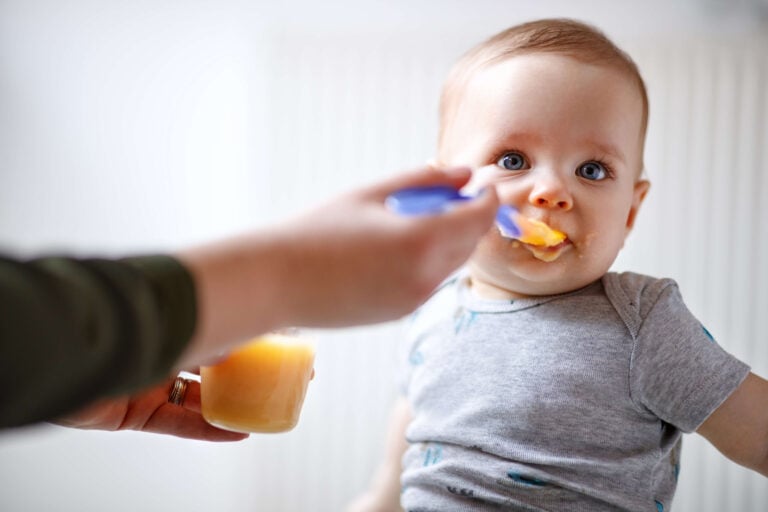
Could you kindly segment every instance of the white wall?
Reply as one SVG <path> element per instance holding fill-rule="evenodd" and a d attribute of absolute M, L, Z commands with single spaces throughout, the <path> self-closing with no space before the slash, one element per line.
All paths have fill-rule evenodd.
<path fill-rule="evenodd" d="M 648 82 L 652 109 L 647 155 L 648 171 L 654 185 L 635 232 L 615 267 L 677 278 L 690 307 L 726 347 L 768 377 L 768 348 L 761 336 L 760 313 L 767 310 L 768 215 L 760 207 L 768 192 L 768 80 L 766 2 L 759 0 L 532 2 L 497 0 L 364 1 L 214 2 L 0 0 L 0 249 L 24 253 L 57 250 L 104 254 L 170 249 L 278 219 L 345 188 L 421 163 L 431 156 L 436 124 L 436 94 L 448 66 L 467 47 L 503 27 L 538 16 L 574 16 L 597 24 L 635 56 Z M 335 511 L 363 486 L 378 457 L 392 388 L 396 324 L 313 334 L 321 339 L 316 373 L 299 427 L 288 435 L 257 436 L 236 445 L 214 445 L 140 434 L 79 432 L 47 426 L 0 434 L 0 511 L 99 511 L 104 510 Z M 728 462 L 694 435 L 687 440 L 676 511 L 764 510 L 768 501 L 768 482 Z"/>

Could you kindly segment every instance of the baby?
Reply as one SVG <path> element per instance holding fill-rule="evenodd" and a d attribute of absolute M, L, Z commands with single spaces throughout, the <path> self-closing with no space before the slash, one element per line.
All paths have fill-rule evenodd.
<path fill-rule="evenodd" d="M 438 150 L 439 165 L 467 165 L 476 169 L 469 188 L 495 187 L 501 202 L 565 234 L 564 241 L 537 246 L 508 238 L 494 228 L 480 241 L 465 270 L 445 282 L 415 314 L 410 327 L 402 393 L 393 415 L 387 456 L 369 491 L 354 503 L 352 510 L 463 511 L 488 510 L 565 511 L 669 511 L 677 483 L 682 433 L 699 432 L 732 460 L 768 476 L 768 383 L 720 347 L 684 305 L 675 282 L 631 273 L 608 272 L 634 223 L 649 186 L 642 173 L 648 104 L 644 83 L 634 62 L 600 32 L 580 22 L 554 19 L 526 23 L 501 32 L 468 52 L 453 68 L 443 89 Z"/>

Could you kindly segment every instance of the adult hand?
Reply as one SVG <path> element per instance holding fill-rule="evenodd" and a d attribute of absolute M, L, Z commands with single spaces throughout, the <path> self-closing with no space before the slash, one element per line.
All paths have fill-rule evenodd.
<path fill-rule="evenodd" d="M 283 271 L 292 278 L 284 280 L 284 289 L 292 304 L 288 324 L 319 326 L 342 326 L 391 320 L 408 313 L 420 305 L 443 279 L 467 260 L 481 236 L 491 228 L 498 203 L 495 193 L 491 189 L 481 197 L 443 214 L 405 217 L 391 212 L 384 205 L 385 198 L 397 189 L 424 185 L 447 184 L 460 189 L 471 175 L 469 169 L 458 169 L 451 172 L 424 170 L 396 177 L 388 181 L 344 195 L 280 227 L 286 255 L 282 263 Z"/>
<path fill-rule="evenodd" d="M 460 188 L 470 179 L 470 169 L 443 171 L 429 168 L 402 175 L 378 184 L 347 193 L 326 204 L 273 228 L 182 253 L 179 257 L 191 271 L 196 283 L 198 306 L 198 328 L 193 342 L 180 363 L 182 367 L 200 364 L 254 335 L 288 326 L 331 327 L 373 323 L 397 318 L 415 309 L 444 278 L 468 259 L 480 237 L 491 228 L 499 200 L 492 189 L 444 214 L 413 217 L 403 217 L 387 210 L 384 204 L 386 196 L 401 188 L 431 185 L 449 185 Z"/>
<path fill-rule="evenodd" d="M 53 422 L 60 425 L 75 428 L 113 431 L 122 430 L 132 430 L 177 436 L 183 438 L 211 441 L 239 441 L 247 438 L 248 434 L 242 434 L 219 429 L 205 422 L 200 411 L 200 383 L 188 379 L 187 390 L 181 405 L 172 404 L 168 402 L 169 393 L 175 379 L 171 379 L 145 391 L 134 395 L 100 400 Z"/>

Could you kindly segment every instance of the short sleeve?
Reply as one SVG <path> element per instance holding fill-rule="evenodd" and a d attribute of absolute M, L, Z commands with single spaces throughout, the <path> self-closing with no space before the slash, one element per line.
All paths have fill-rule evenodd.
<path fill-rule="evenodd" d="M 693 432 L 730 396 L 746 377 L 749 372 L 749 367 L 724 350 L 686 307 L 676 285 L 670 285 L 663 289 L 642 320 L 636 339 L 632 355 L 630 374 L 630 387 L 634 402 L 650 411 L 664 421 L 673 425 L 684 432 Z"/>

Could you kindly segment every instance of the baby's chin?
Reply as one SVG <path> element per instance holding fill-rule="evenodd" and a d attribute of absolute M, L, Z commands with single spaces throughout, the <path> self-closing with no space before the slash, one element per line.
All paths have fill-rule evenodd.
<path fill-rule="evenodd" d="M 481 298 L 493 300 L 514 300 L 518 299 L 542 297 L 565 294 L 582 288 L 591 283 L 586 283 L 568 286 L 548 286 L 544 285 L 516 286 L 503 285 L 470 277 L 470 285 L 474 294 Z"/>
<path fill-rule="evenodd" d="M 470 263 L 469 268 L 470 283 L 474 293 L 482 298 L 496 300 L 508 300 L 565 294 L 579 289 L 590 284 L 601 277 L 588 275 L 575 276 L 571 273 L 561 273 L 555 272 L 546 276 L 540 272 L 531 272 L 530 277 L 524 273 L 498 275 L 492 272 L 486 272 L 481 268 Z"/>

